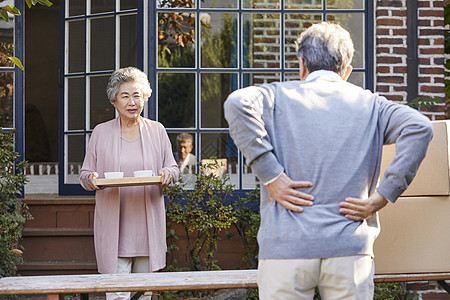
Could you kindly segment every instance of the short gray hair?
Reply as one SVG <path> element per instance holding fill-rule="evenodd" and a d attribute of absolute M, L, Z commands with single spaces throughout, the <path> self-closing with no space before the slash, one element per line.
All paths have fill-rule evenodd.
<path fill-rule="evenodd" d="M 323 22 L 313 25 L 299 35 L 300 36 L 295 43 L 298 57 L 303 59 L 309 72 L 320 70 L 330 70 L 335 72 L 341 76 L 345 74 L 346 69 L 350 64 L 352 60 L 354 52 L 354 46 L 349 32 L 339 25 L 326 22 Z"/>
<path fill-rule="evenodd" d="M 134 67 L 127 67 L 116 70 L 112 73 L 108 81 L 106 92 L 109 101 L 113 104 L 116 100 L 117 93 L 119 92 L 119 87 L 121 83 L 128 82 L 136 82 L 140 86 L 145 102 L 151 96 L 152 90 L 146 74 L 140 70 Z"/>
<path fill-rule="evenodd" d="M 177 146 L 178 146 L 183 142 L 190 142 L 191 145 L 193 145 L 193 136 L 191 134 L 187 133 L 182 133 L 178 135 L 176 139 Z"/>

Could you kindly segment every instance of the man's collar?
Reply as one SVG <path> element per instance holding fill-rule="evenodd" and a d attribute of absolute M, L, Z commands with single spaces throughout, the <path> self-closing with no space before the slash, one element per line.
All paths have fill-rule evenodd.
<path fill-rule="evenodd" d="M 338 75 L 338 74 L 332 71 L 328 70 L 318 70 L 309 74 L 305 80 L 306 81 L 311 81 L 319 77 L 334 77 L 343 79 Z"/>

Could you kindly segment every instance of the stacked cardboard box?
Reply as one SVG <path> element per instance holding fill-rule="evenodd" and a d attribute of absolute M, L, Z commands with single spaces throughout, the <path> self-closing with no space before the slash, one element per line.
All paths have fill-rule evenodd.
<path fill-rule="evenodd" d="M 433 121 L 434 135 L 425 158 L 420 167 L 416 176 L 410 186 L 394 204 L 390 203 L 380 211 L 381 232 L 375 243 L 374 249 L 375 253 L 375 273 L 380 274 L 407 273 L 450 272 L 450 192 L 449 141 L 450 121 Z M 384 146 L 382 159 L 381 176 L 393 158 L 395 153 L 395 145 Z"/>

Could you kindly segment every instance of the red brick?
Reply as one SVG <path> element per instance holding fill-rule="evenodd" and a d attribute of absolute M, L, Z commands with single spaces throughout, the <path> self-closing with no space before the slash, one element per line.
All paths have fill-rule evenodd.
<path fill-rule="evenodd" d="M 396 66 L 398 67 L 394 67 L 394 73 L 407 73 L 407 67 L 405 66 Z"/>
<path fill-rule="evenodd" d="M 377 2 L 377 7 L 383 6 L 386 7 L 401 7 L 403 6 L 402 1 L 394 0 L 380 0 L 378 1 Z"/>
<path fill-rule="evenodd" d="M 394 91 L 399 92 L 407 92 L 407 87 L 405 86 L 394 86 Z"/>
<path fill-rule="evenodd" d="M 448 293 L 447 294 L 439 293 L 425 293 L 427 294 L 422 294 L 422 299 L 425 300 L 446 300 L 450 299 L 450 297 Z"/>
<path fill-rule="evenodd" d="M 397 47 L 393 48 L 393 53 L 396 54 L 406 55 L 407 53 L 407 48 L 405 47 Z"/>
<path fill-rule="evenodd" d="M 426 36 L 442 36 L 444 34 L 444 30 L 442 29 L 435 28 L 431 29 L 423 29 L 419 28 L 419 36 L 423 37 Z"/>
<path fill-rule="evenodd" d="M 434 57 L 433 60 L 433 64 L 438 65 L 444 65 L 444 61 L 445 61 L 444 57 Z"/>
<path fill-rule="evenodd" d="M 403 10 L 392 10 L 391 12 L 392 16 L 399 17 L 406 17 L 407 15 L 407 10 L 405 9 Z"/>
<path fill-rule="evenodd" d="M 399 45 L 403 45 L 404 41 L 403 39 L 399 38 L 378 38 L 377 40 L 377 44 L 382 45 L 395 45 L 395 44 Z"/>
<path fill-rule="evenodd" d="M 444 25 L 444 20 L 442 19 L 435 19 L 432 21 L 433 25 L 431 26 L 436 27 L 444 27 L 445 23 Z"/>
<path fill-rule="evenodd" d="M 392 101 L 402 101 L 405 99 L 401 96 L 397 95 L 385 95 L 386 97 L 387 98 Z"/>
<path fill-rule="evenodd" d="M 376 32 L 377 36 L 384 35 L 390 35 L 390 29 L 386 28 L 377 28 Z"/>
<path fill-rule="evenodd" d="M 396 57 L 388 56 L 382 56 L 377 58 L 377 63 L 381 63 L 381 64 L 385 63 L 386 64 L 395 64 L 402 63 L 402 58 L 397 56 Z"/>
<path fill-rule="evenodd" d="M 419 69 L 419 73 L 422 74 L 439 74 L 437 75 L 443 74 L 444 70 L 444 68 L 442 67 L 422 67 Z"/>
<path fill-rule="evenodd" d="M 428 58 L 419 58 L 419 64 L 424 65 L 430 65 L 430 59 Z"/>
<path fill-rule="evenodd" d="M 377 26 L 400 26 L 398 27 L 404 26 L 404 20 L 402 19 L 378 19 L 376 23 L 377 23 Z"/>
<path fill-rule="evenodd" d="M 426 7 L 431 7 L 430 2 L 431 1 L 418 1 L 418 7 L 423 8 L 423 7 L 428 8 Z"/>
<path fill-rule="evenodd" d="M 444 15 L 444 13 L 442 9 L 428 9 L 424 10 L 419 10 L 419 18 L 424 17 L 443 17 Z"/>
<path fill-rule="evenodd" d="M 387 85 L 377 85 L 376 90 L 376 92 L 381 93 L 385 93 L 389 92 L 389 86 Z"/>
<path fill-rule="evenodd" d="M 389 11 L 385 9 L 377 9 L 376 12 L 376 16 L 378 17 L 385 16 L 389 16 Z"/>
<path fill-rule="evenodd" d="M 438 47 L 440 48 L 425 48 L 419 49 L 419 53 L 425 55 L 444 55 L 444 48 Z"/>
<path fill-rule="evenodd" d="M 421 19 L 418 21 L 418 25 L 424 27 L 430 27 L 431 21 L 432 20 L 426 19 L 427 20 Z"/>
<path fill-rule="evenodd" d="M 399 36 L 401 35 L 406 36 L 407 34 L 407 29 L 403 29 L 404 28 L 400 29 L 393 29 L 393 35 L 395 36 Z"/>
<path fill-rule="evenodd" d="M 390 53 L 390 49 L 386 47 L 377 47 L 376 52 L 377 54 L 386 53 Z"/>
<path fill-rule="evenodd" d="M 434 40 L 433 38 L 434 44 L 435 45 L 444 45 L 445 41 L 444 43 L 444 38 L 435 38 Z"/>
<path fill-rule="evenodd" d="M 424 77 L 422 76 L 418 78 L 418 82 L 421 83 L 429 83 L 431 82 L 431 78 L 429 77 Z"/>
<path fill-rule="evenodd" d="M 423 93 L 432 93 L 434 94 L 439 93 L 443 93 L 444 91 L 444 87 L 432 86 L 421 86 L 420 88 L 420 92 Z"/>
<path fill-rule="evenodd" d="M 391 68 L 387 66 L 378 66 L 376 70 L 377 73 L 389 73 L 391 72 Z"/>
<path fill-rule="evenodd" d="M 378 80 L 379 80 L 385 83 L 405 83 L 405 78 L 402 76 L 391 76 L 387 77 L 383 76 L 378 76 Z"/>

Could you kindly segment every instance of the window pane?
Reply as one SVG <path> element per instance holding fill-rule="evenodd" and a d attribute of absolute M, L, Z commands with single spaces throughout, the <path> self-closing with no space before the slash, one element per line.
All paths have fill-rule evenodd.
<path fill-rule="evenodd" d="M 199 2 L 202 8 L 236 8 L 237 6 L 237 0 L 218 0 L 220 1 L 214 0 L 203 0 Z"/>
<path fill-rule="evenodd" d="M 219 165 L 223 163 L 224 167 L 220 171 L 220 173 L 229 175 L 230 179 L 229 183 L 233 184 L 237 187 L 239 181 L 238 180 L 237 164 L 238 160 L 238 150 L 230 136 L 226 133 L 202 133 L 201 136 L 201 161 L 209 163 L 209 161 L 203 161 L 206 159 L 217 158 Z"/>
<path fill-rule="evenodd" d="M 120 0 L 120 10 L 136 9 L 137 7 L 137 0 Z"/>
<path fill-rule="evenodd" d="M 91 43 L 90 66 L 90 71 L 114 70 L 114 66 L 115 58 L 114 54 L 115 44 L 115 39 L 114 34 L 115 30 L 114 23 L 114 18 L 110 17 L 106 18 L 91 19 Z"/>
<path fill-rule="evenodd" d="M 85 46 L 85 20 L 79 21 L 72 21 L 68 22 L 69 39 L 68 41 L 69 45 L 68 54 L 68 69 L 69 73 L 84 72 L 85 68 Z"/>
<path fill-rule="evenodd" d="M 15 65 L 6 57 L 10 56 L 14 56 L 14 20 L 12 17 L 9 22 L 4 21 L 6 20 L 0 19 L 0 67 L 12 67 Z"/>
<path fill-rule="evenodd" d="M 71 0 L 69 1 L 68 2 L 69 16 L 71 16 L 84 15 L 85 13 L 86 6 L 85 5 L 85 0 Z"/>
<path fill-rule="evenodd" d="M 327 0 L 327 8 L 330 9 L 363 9 L 364 7 L 364 0 Z"/>
<path fill-rule="evenodd" d="M 251 86 L 255 85 L 259 85 L 276 81 L 280 81 L 280 73 L 243 73 L 243 87 Z"/>
<path fill-rule="evenodd" d="M 292 73 L 288 72 L 290 73 L 285 73 L 285 78 L 284 82 L 285 81 L 300 80 L 299 73 L 300 72 L 294 72 Z"/>
<path fill-rule="evenodd" d="M 210 13 L 202 15 L 201 30 L 201 66 L 204 68 L 233 68 L 237 67 L 237 14 L 231 13 Z"/>
<path fill-rule="evenodd" d="M 137 15 L 128 15 L 120 17 L 120 67 L 137 66 L 137 49 L 138 45 L 137 38 Z"/>
<path fill-rule="evenodd" d="M 298 69 L 298 60 L 294 43 L 302 31 L 306 30 L 308 28 L 313 24 L 318 23 L 322 21 L 322 14 L 286 14 L 285 17 L 285 67 Z"/>
<path fill-rule="evenodd" d="M 92 129 L 100 123 L 110 120 L 114 118 L 115 111 L 114 107 L 107 98 L 106 91 L 106 87 L 109 76 L 93 76 L 88 79 L 90 84 L 90 125 Z"/>
<path fill-rule="evenodd" d="M 195 37 L 195 14 L 191 13 L 158 13 L 158 67 L 195 67 L 195 46 L 192 41 Z M 174 20 L 178 20 L 176 23 L 172 22 Z"/>
<path fill-rule="evenodd" d="M 322 0 L 285 0 L 285 8 L 290 9 L 321 9 L 322 7 Z"/>
<path fill-rule="evenodd" d="M 243 8 L 247 8 L 262 9 L 276 9 L 280 8 L 280 1 L 278 0 L 265 0 L 261 1 L 257 0 L 243 0 Z"/>
<path fill-rule="evenodd" d="M 243 14 L 243 68 L 280 68 L 280 46 L 281 42 L 280 31 L 280 14 L 270 13 L 272 14 Z"/>
<path fill-rule="evenodd" d="M 101 0 L 103 1 L 95 0 L 91 0 L 91 12 L 92 14 L 97 13 L 107 12 L 111 12 L 115 11 L 115 1 L 113 0 Z"/>
<path fill-rule="evenodd" d="M 158 120 L 167 128 L 195 128 L 195 73 L 158 73 L 158 87 L 157 91 L 158 95 Z"/>
<path fill-rule="evenodd" d="M 174 0 L 157 0 L 158 9 L 159 8 L 178 8 L 176 7 L 182 8 L 180 7 L 187 8 L 194 8 L 197 1 L 195 0 L 174 1 L 172 1 Z"/>
<path fill-rule="evenodd" d="M 67 107 L 69 113 L 67 114 L 68 122 L 68 130 L 81 130 L 85 129 L 85 98 L 84 77 L 79 78 L 67 78 L 67 86 L 66 88 L 68 92 Z"/>
<path fill-rule="evenodd" d="M 188 133 L 184 132 L 183 134 L 187 134 L 191 135 L 192 139 L 192 144 L 193 148 L 189 153 L 191 157 L 185 158 L 190 160 L 186 161 L 183 165 L 183 162 L 180 162 L 181 153 L 177 149 L 178 147 L 177 142 L 177 138 L 182 132 L 172 132 L 167 134 L 168 135 L 172 145 L 172 149 L 174 154 L 175 159 L 180 167 L 180 177 L 184 184 L 186 189 L 191 189 L 193 188 L 197 178 L 196 176 L 197 170 L 197 155 L 195 146 L 196 144 L 195 140 L 196 140 L 194 132 Z M 195 163 L 191 164 L 189 163 L 195 161 Z"/>
<path fill-rule="evenodd" d="M 66 173 L 66 183 L 74 183 L 79 184 L 79 175 L 82 163 L 84 159 L 85 148 L 84 139 L 84 135 L 66 135 L 67 143 L 67 154 L 68 152 L 65 171 Z"/>
<path fill-rule="evenodd" d="M 5 128 L 14 128 L 14 107 L 13 102 L 14 80 L 14 72 L 0 72 L 0 127 Z"/>
<path fill-rule="evenodd" d="M 201 126 L 204 128 L 225 128 L 228 126 L 223 114 L 223 103 L 231 92 L 237 89 L 238 75 L 234 73 L 201 73 Z"/>
<path fill-rule="evenodd" d="M 334 13 L 327 15 L 327 21 L 338 23 L 344 28 L 350 32 L 354 45 L 355 51 L 354 56 L 352 62 L 352 66 L 356 68 L 364 68 L 364 54 L 365 50 L 364 43 L 365 32 L 364 21 L 364 13 Z"/>
<path fill-rule="evenodd" d="M 361 88 L 365 88 L 365 73 L 363 72 L 357 72 L 353 71 L 348 79 L 348 83 L 349 82 L 361 87 Z"/>
<path fill-rule="evenodd" d="M 254 175 L 251 168 L 246 164 L 246 160 L 244 156 L 244 163 L 242 173 L 242 189 L 255 189 L 256 187 L 260 185 L 260 183 L 259 178 Z"/>

